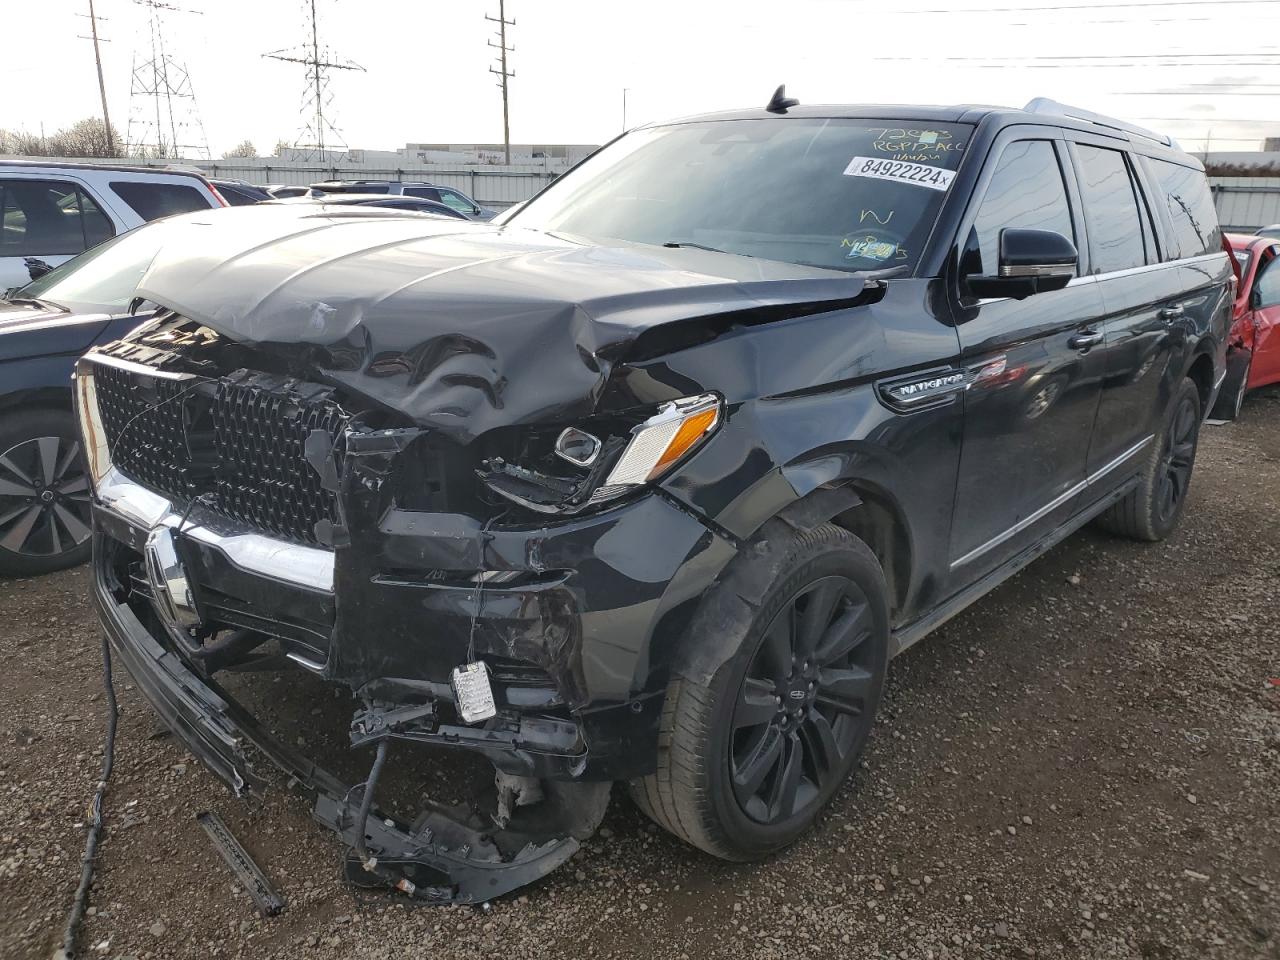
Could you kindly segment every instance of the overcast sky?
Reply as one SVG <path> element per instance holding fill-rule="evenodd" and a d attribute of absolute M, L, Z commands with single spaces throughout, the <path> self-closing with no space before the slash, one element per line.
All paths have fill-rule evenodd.
<path fill-rule="evenodd" d="M 511 134 L 513 142 L 600 143 L 621 131 L 623 88 L 628 88 L 628 125 L 715 109 L 762 104 L 779 81 L 804 102 L 1024 103 L 1033 96 L 1048 96 L 1169 132 L 1198 151 L 1211 130 L 1213 150 L 1256 148 L 1264 135 L 1280 136 L 1280 0 L 1141 0 L 1125 3 L 1084 0 L 776 0 L 640 0 L 507 0 L 512 45 Z M 394 149 L 408 142 L 501 141 L 501 102 L 488 47 L 498 0 L 317 0 L 322 45 L 368 70 L 333 75 L 331 113 L 350 147 Z M 204 14 L 165 13 L 164 32 L 168 51 L 188 68 L 213 157 L 249 137 L 265 155 L 280 138 L 292 141 L 298 136 L 304 68 L 262 58 L 264 52 L 295 46 L 303 40 L 303 4 L 295 0 L 171 0 Z M 7 42 L 0 60 L 0 127 L 47 132 L 101 111 L 91 45 L 86 39 L 88 0 L 4 0 Z M 145 9 L 131 0 L 95 0 L 101 26 L 109 111 L 122 133 L 129 126 L 131 58 L 151 56 Z"/>

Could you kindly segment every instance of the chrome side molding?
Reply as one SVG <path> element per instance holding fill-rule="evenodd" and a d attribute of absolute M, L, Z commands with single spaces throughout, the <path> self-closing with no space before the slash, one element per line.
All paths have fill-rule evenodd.
<path fill-rule="evenodd" d="M 1029 528 L 1055 510 L 1064 505 L 1090 486 L 1095 484 L 1143 450 L 1156 438 L 1152 435 L 1139 442 L 1031 514 L 1001 533 L 950 563 L 950 569 L 954 570 L 974 560 Z"/>

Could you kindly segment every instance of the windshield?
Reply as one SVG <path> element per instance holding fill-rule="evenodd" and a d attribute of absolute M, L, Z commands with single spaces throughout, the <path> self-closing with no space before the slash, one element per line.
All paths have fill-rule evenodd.
<path fill-rule="evenodd" d="M 968 125 L 812 118 L 694 122 L 637 130 L 596 154 L 507 219 L 507 223 L 544 230 L 646 243 L 709 247 L 724 252 L 851 271 L 903 266 L 913 269 L 960 161 L 971 129 Z"/>
<path fill-rule="evenodd" d="M 163 223 L 141 227 L 95 246 L 14 292 L 13 299 L 45 300 L 74 312 L 124 312 L 135 297 L 136 286 L 154 258 L 169 229 Z"/>

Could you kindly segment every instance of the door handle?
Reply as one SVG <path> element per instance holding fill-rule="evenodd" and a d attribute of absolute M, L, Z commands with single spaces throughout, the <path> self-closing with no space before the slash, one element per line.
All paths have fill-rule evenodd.
<path fill-rule="evenodd" d="M 1162 321 L 1169 323 L 1182 318 L 1185 314 L 1184 306 L 1178 305 L 1177 306 L 1160 309 L 1158 316 Z"/>
<path fill-rule="evenodd" d="M 1100 332 L 1090 331 L 1086 331 L 1075 335 L 1068 339 L 1067 344 L 1071 349 L 1083 352 L 1086 352 L 1095 346 L 1103 342 L 1104 338 L 1104 334 Z"/>

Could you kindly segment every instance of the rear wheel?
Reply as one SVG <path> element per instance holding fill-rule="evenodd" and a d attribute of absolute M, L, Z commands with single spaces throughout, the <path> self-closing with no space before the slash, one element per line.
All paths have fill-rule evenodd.
<path fill-rule="evenodd" d="M 28 414 L 10 414 L 0 425 L 0 575 L 25 576 L 42 574 L 84 562 L 89 556 L 91 528 L 89 483 L 74 420 L 69 412 L 41 410 Z"/>
<path fill-rule="evenodd" d="M 828 523 L 800 533 L 778 522 L 768 525 L 763 540 L 745 550 L 705 599 L 685 641 L 705 648 L 722 650 L 727 630 L 733 653 L 705 682 L 694 676 L 679 676 L 670 684 L 660 737 L 658 772 L 631 785 L 639 806 L 660 825 L 711 854 L 730 860 L 754 860 L 781 849 L 806 831 L 856 763 L 873 723 L 887 668 L 888 614 L 883 574 L 871 550 L 846 531 Z M 735 608 L 745 612 L 741 619 L 723 616 Z M 766 571 L 769 579 L 762 592 L 757 586 Z"/>
<path fill-rule="evenodd" d="M 1156 437 L 1143 468 L 1138 487 L 1100 516 L 1099 525 L 1111 532 L 1134 539 L 1154 542 L 1165 539 L 1175 529 L 1183 511 L 1189 490 L 1197 447 L 1201 415 L 1200 397 L 1196 384 L 1188 378 L 1183 380 L 1173 399 L 1161 434 Z"/>

